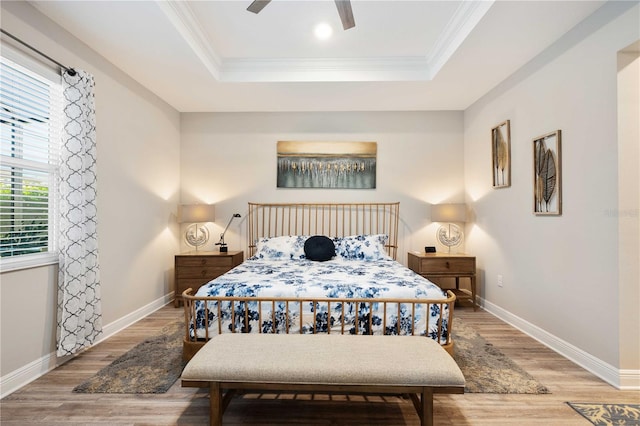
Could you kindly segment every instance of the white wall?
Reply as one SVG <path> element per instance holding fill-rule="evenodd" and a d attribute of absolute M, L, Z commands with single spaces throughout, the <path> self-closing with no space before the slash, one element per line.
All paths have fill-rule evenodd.
<path fill-rule="evenodd" d="M 173 255 L 179 251 L 175 214 L 179 193 L 180 122 L 177 112 L 75 38 L 42 15 L 26 2 L 2 2 L 2 28 L 20 38 L 64 64 L 86 70 L 94 75 L 96 83 L 97 140 L 98 146 L 98 229 L 100 256 L 103 324 L 111 331 L 135 319 L 150 307 L 159 306 L 171 296 L 172 284 Z M 55 364 L 55 316 L 57 276 L 57 265 L 3 273 L 1 279 L 1 357 L 2 393 L 8 392 L 14 384 Z"/>
<path fill-rule="evenodd" d="M 465 184 L 468 201 L 473 204 L 476 220 L 466 241 L 470 252 L 478 254 L 478 262 L 483 274 L 481 293 L 489 308 L 509 314 L 545 334 L 550 335 L 583 355 L 585 360 L 594 357 L 606 376 L 608 367 L 620 368 L 618 240 L 618 217 L 615 213 L 619 204 L 617 116 L 617 52 L 639 38 L 639 6 L 630 3 L 614 2 L 607 4 L 524 67 L 465 111 Z M 558 129 L 562 130 L 562 162 L 563 214 L 555 217 L 537 217 L 532 214 L 532 138 Z M 512 184 L 511 188 L 495 190 L 491 188 L 491 159 L 490 128 L 506 119 L 511 119 Z M 498 274 L 504 275 L 504 288 L 497 287 Z M 634 365 L 625 367 L 640 370 L 640 361 L 636 358 Z M 637 323 L 629 330 L 625 333 L 638 333 L 639 327 Z M 638 170 L 637 156 L 632 162 Z"/>
<path fill-rule="evenodd" d="M 637 369 L 640 358 L 640 333 L 634 333 L 640 323 L 640 254 L 640 170 L 638 166 L 640 162 L 640 40 L 618 55 L 618 140 L 619 152 L 618 156 L 619 198 L 618 214 L 619 226 L 618 234 L 619 238 L 620 320 L 620 367 L 624 370 Z"/>
<path fill-rule="evenodd" d="M 314 201 L 320 202 L 345 201 L 400 201 L 401 223 L 398 260 L 406 263 L 406 250 L 422 250 L 426 244 L 435 245 L 435 229 L 429 219 L 429 204 L 444 201 L 463 201 L 463 187 L 462 112 L 402 112 L 350 113 L 329 112 L 322 113 L 182 113 L 181 135 L 182 140 L 181 177 L 183 202 L 216 203 L 216 222 L 211 229 L 212 239 L 205 249 L 213 249 L 213 244 L 233 213 L 237 211 L 245 217 L 248 201 L 259 202 Z M 315 141 L 377 141 L 377 188 L 373 190 L 276 189 L 276 143 L 280 140 Z M 246 249 L 245 221 L 240 220 L 233 223 L 225 238 L 231 249 Z"/>

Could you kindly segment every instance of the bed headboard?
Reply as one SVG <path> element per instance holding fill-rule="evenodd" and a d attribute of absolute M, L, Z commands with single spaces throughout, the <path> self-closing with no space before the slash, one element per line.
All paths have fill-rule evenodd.
<path fill-rule="evenodd" d="M 248 255 L 253 256 L 256 249 L 256 243 L 259 238 L 293 235 L 325 235 L 331 237 L 340 237 L 352 235 L 371 234 L 387 234 L 389 238 L 386 247 L 389 256 L 396 260 L 397 249 L 399 214 L 399 202 L 387 203 L 257 203 L 249 202 L 247 220 L 248 228 Z"/>

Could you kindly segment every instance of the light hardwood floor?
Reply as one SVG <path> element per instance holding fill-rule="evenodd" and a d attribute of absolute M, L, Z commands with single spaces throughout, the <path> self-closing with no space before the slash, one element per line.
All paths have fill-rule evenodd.
<path fill-rule="evenodd" d="M 205 390 L 180 387 L 179 380 L 166 394 L 148 395 L 74 394 L 70 390 L 148 336 L 156 334 L 167 324 L 182 318 L 183 311 L 168 305 L 0 401 L 0 422 L 3 426 L 16 425 L 208 425 L 208 396 Z M 590 425 L 564 402 L 640 403 L 640 391 L 619 391 L 586 371 L 482 310 L 475 312 L 469 307 L 456 308 L 456 315 L 479 331 L 483 336 L 550 389 L 551 394 L 535 395 L 466 394 L 462 395 L 435 395 L 434 416 L 436 425 Z M 395 397 L 378 397 L 327 395 L 264 395 L 256 394 L 234 399 L 225 413 L 223 420 L 226 425 L 253 425 L 418 425 L 419 420 L 410 401 Z"/>

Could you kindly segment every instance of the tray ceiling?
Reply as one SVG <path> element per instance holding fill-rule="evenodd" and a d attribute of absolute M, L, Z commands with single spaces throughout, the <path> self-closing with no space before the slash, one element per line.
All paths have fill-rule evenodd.
<path fill-rule="evenodd" d="M 49 0 L 30 2 L 38 9 L 179 111 L 316 111 L 461 110 L 466 108 L 596 10 L 605 1 L 437 1 L 427 0 L 351 1 L 356 27 L 344 31 L 333 0 L 304 1 L 274 0 L 257 15 L 246 10 L 251 1 L 67 1 Z M 327 40 L 317 40 L 312 30 L 321 21 L 333 27 L 333 36 Z"/>

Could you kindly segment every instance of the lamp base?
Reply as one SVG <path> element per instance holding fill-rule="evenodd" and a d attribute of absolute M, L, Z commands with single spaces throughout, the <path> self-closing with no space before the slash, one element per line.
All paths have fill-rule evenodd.
<path fill-rule="evenodd" d="M 224 253 L 228 252 L 228 248 L 227 245 L 220 245 L 219 251 Z"/>
<path fill-rule="evenodd" d="M 446 247 L 448 247 L 449 253 L 451 252 L 451 247 L 457 246 L 461 244 L 463 237 L 463 233 L 462 229 L 458 226 L 450 223 L 451 224 L 440 226 L 437 232 L 437 238 L 440 243 Z"/>
<path fill-rule="evenodd" d="M 206 226 L 197 223 L 189 226 L 186 231 L 185 235 L 185 239 L 188 245 L 196 248 L 196 250 L 201 246 L 205 244 L 209 239 L 209 232 Z"/>

